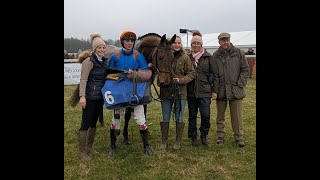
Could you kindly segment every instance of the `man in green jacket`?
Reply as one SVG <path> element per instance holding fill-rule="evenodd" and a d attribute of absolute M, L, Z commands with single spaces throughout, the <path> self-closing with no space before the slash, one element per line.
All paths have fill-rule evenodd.
<path fill-rule="evenodd" d="M 248 80 L 249 70 L 248 64 L 244 55 L 239 48 L 234 47 L 230 40 L 230 33 L 221 33 L 218 37 L 219 42 L 220 46 L 218 50 L 213 53 L 213 57 L 216 69 L 214 71 L 215 75 L 214 88 L 214 92 L 216 92 L 217 116 L 216 125 L 217 123 L 217 144 L 224 144 L 225 128 L 225 113 L 228 101 L 231 115 L 231 120 L 232 128 L 234 133 L 233 135 L 238 146 L 243 148 L 245 145 L 243 138 L 242 108 L 242 100 L 245 96 L 245 91 L 244 89 Z"/>

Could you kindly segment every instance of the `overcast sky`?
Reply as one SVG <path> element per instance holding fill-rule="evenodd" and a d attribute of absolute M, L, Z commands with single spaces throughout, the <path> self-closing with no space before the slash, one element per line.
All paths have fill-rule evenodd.
<path fill-rule="evenodd" d="M 100 33 L 105 40 L 111 39 L 113 40 L 118 39 L 121 33 L 125 29 L 131 29 L 136 32 L 138 36 L 140 36 L 150 32 L 154 32 L 160 35 L 167 34 L 167 37 L 177 34 L 181 36 L 186 35 L 178 33 L 180 28 L 193 30 L 198 29 L 202 33 L 230 32 L 256 30 L 256 0 L 64 0 L 64 38 L 71 38 L 88 39 L 92 33 Z"/>

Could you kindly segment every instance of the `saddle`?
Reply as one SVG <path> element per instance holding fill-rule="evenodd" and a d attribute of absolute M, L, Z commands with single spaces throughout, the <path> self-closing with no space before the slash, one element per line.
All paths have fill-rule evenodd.
<path fill-rule="evenodd" d="M 152 75 L 152 71 L 149 69 L 139 69 L 137 70 L 131 70 L 124 72 L 128 75 L 126 75 L 128 79 L 133 81 L 137 83 L 148 81 L 151 77 Z"/>
<path fill-rule="evenodd" d="M 107 72 L 108 74 L 106 78 L 107 79 L 119 81 L 126 77 L 128 79 L 136 83 L 144 82 L 149 80 L 150 79 L 152 75 L 152 71 L 149 69 L 144 69 L 130 70 L 126 71 L 113 68 L 107 68 Z"/>

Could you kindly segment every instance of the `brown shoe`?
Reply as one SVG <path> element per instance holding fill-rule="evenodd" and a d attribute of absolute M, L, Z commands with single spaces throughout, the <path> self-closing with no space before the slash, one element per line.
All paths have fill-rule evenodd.
<path fill-rule="evenodd" d="M 245 147 L 245 144 L 243 140 L 241 138 L 240 140 L 236 140 L 236 142 L 238 146 L 238 147 L 243 148 L 241 147 Z"/>
<path fill-rule="evenodd" d="M 216 144 L 221 145 L 219 144 L 224 144 L 224 138 L 222 137 L 218 137 L 216 143 Z"/>

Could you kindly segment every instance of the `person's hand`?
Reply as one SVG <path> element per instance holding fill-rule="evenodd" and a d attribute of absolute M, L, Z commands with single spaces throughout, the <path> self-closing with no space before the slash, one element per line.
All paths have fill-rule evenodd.
<path fill-rule="evenodd" d="M 86 100 L 85 96 L 81 96 L 80 99 L 80 104 L 83 109 L 87 108 L 86 107 Z"/>
<path fill-rule="evenodd" d="M 179 83 L 179 78 L 173 78 L 173 81 Z"/>
<path fill-rule="evenodd" d="M 214 101 L 217 97 L 217 93 L 212 93 L 212 98 Z"/>
<path fill-rule="evenodd" d="M 153 65 L 152 63 L 148 63 L 148 65 L 146 65 L 150 68 L 154 66 Z"/>

